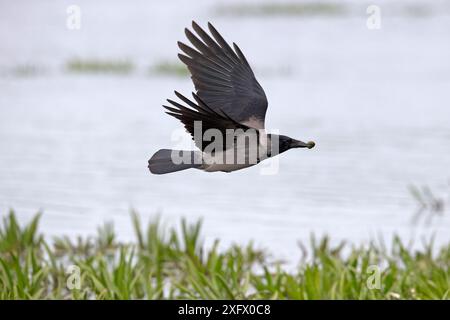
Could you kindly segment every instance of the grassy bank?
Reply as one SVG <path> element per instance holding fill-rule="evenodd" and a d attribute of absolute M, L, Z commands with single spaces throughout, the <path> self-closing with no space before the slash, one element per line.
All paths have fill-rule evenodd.
<path fill-rule="evenodd" d="M 373 244 L 366 248 L 351 248 L 344 245 L 331 247 L 327 238 L 312 242 L 303 249 L 309 254 L 296 272 L 288 272 L 266 252 L 255 249 L 254 245 L 241 246 L 235 245 L 223 250 L 218 250 L 218 243 L 206 248 L 201 239 L 201 222 L 190 224 L 183 220 L 180 228 L 163 228 L 160 222 L 156 220 L 143 229 L 137 215 L 131 214 L 137 242 L 130 244 L 117 242 L 112 225 L 108 224 L 98 229 L 96 237 L 72 239 L 61 237 L 48 242 L 38 230 L 39 214 L 27 226 L 20 226 L 12 211 L 3 218 L 0 228 L 0 299 L 219 299 L 445 299 L 449 299 L 450 275 L 450 245 L 433 249 L 431 243 L 419 251 L 409 250 L 399 239 L 395 238 L 389 251 L 381 244 Z"/>

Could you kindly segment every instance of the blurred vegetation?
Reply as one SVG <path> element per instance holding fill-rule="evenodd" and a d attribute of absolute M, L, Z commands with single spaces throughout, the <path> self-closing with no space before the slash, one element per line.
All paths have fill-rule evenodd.
<path fill-rule="evenodd" d="M 110 75 L 114 76 L 143 74 L 153 77 L 159 77 L 163 76 L 172 77 L 189 77 L 189 71 L 187 67 L 180 62 L 167 60 L 157 61 L 149 66 L 145 66 L 141 69 L 138 65 L 128 60 L 108 60 L 88 59 L 71 59 L 66 62 L 62 71 L 71 74 Z M 20 78 L 24 78 L 38 76 L 45 76 L 56 73 L 49 66 L 26 64 L 22 64 L 6 68 L 0 68 L 0 76 L 6 77 L 9 76 Z M 295 73 L 291 65 L 286 64 L 282 65 L 255 69 L 261 75 L 274 77 L 275 76 L 291 76 Z"/>
<path fill-rule="evenodd" d="M 271 2 L 270 0 L 265 2 L 220 4 L 214 8 L 215 13 L 221 16 L 242 17 L 248 16 L 259 17 L 282 16 L 287 17 L 291 16 L 306 17 L 315 17 L 319 16 L 326 17 L 336 17 L 352 15 L 360 17 L 366 15 L 366 10 L 370 3 L 346 3 L 331 0 L 329 1 L 302 1 L 296 2 L 292 1 L 284 2 Z M 379 5 L 382 11 L 385 7 L 390 16 L 403 16 L 409 18 L 420 18 L 427 17 L 438 14 L 448 14 L 450 9 L 448 5 L 434 6 L 430 4 L 414 3 L 395 3 L 387 7 L 384 5 Z"/>
<path fill-rule="evenodd" d="M 446 204 L 444 196 L 436 196 L 434 192 L 431 191 L 430 187 L 426 186 L 419 187 L 414 185 L 409 186 L 409 190 L 411 194 L 418 204 L 418 208 L 412 218 L 412 224 L 418 224 L 421 218 L 427 225 L 431 224 L 433 218 L 439 216 L 443 216 L 446 208 Z"/>
<path fill-rule="evenodd" d="M 120 74 L 124 75 L 132 73 L 136 68 L 132 62 L 127 60 L 109 60 L 87 59 L 72 59 L 67 62 L 66 67 L 66 71 L 73 73 L 92 73 L 115 74 Z M 162 76 L 160 75 L 171 76 L 187 76 L 189 73 L 186 66 L 178 62 L 161 61 L 155 63 L 148 68 L 149 75 L 155 75 Z"/>
<path fill-rule="evenodd" d="M 126 60 L 109 60 L 87 59 L 72 59 L 67 62 L 66 67 L 66 71 L 73 73 L 84 73 L 119 74 L 125 75 L 130 74 L 136 69 L 135 65 L 130 61 Z M 161 61 L 155 63 L 148 68 L 149 75 L 166 76 L 187 76 L 189 73 L 187 67 L 178 62 Z"/>
<path fill-rule="evenodd" d="M 32 64 L 22 64 L 13 67 L 9 69 L 7 73 L 17 77 L 30 77 L 38 75 L 41 75 L 45 73 L 45 69 L 41 66 L 39 66 Z"/>
<path fill-rule="evenodd" d="M 216 13 L 220 15 L 245 16 L 316 16 L 320 15 L 329 16 L 343 15 L 347 13 L 347 9 L 346 4 L 339 2 L 290 2 L 280 3 L 262 2 L 264 3 L 242 4 L 237 3 L 233 4 L 221 5 L 216 8 Z"/>
<path fill-rule="evenodd" d="M 180 62 L 175 62 L 164 61 L 157 63 L 150 67 L 148 72 L 152 75 L 158 75 L 179 76 L 188 76 L 189 72 L 186 66 Z"/>
<path fill-rule="evenodd" d="M 128 74 L 132 72 L 134 68 L 134 66 L 132 62 L 125 60 L 110 60 L 88 59 L 80 59 L 76 58 L 68 61 L 66 65 L 66 71 L 74 73 L 101 73 L 124 74 Z"/>
<path fill-rule="evenodd" d="M 257 249 L 251 244 L 245 246 L 235 245 L 219 250 L 219 241 L 208 247 L 202 242 L 200 221 L 191 224 L 182 219 L 180 228 L 163 228 L 158 218 L 151 222 L 144 230 L 137 215 L 132 212 L 132 220 L 136 237 L 136 244 L 118 243 L 111 223 L 99 228 L 96 236 L 72 240 L 67 237 L 57 237 L 49 244 L 38 231 L 39 213 L 23 228 L 19 224 L 12 210 L 3 220 L 0 230 L 0 299 L 329 299 L 448 299 L 450 287 L 450 244 L 434 252 L 432 240 L 420 251 L 413 251 L 405 246 L 398 237 L 393 238 L 392 247 L 389 251 L 383 243 L 377 244 L 373 243 L 367 248 L 349 248 L 343 243 L 337 246 L 332 246 L 327 236 L 319 240 L 312 237 L 310 245 L 304 247 L 305 255 L 297 270 L 288 273 L 281 264 L 271 260 L 267 252 Z M 371 289 L 371 269 L 374 265 L 380 268 L 379 286 Z"/>
<path fill-rule="evenodd" d="M 427 6 L 419 4 L 409 4 L 404 7 L 404 13 L 409 16 L 411 17 L 415 17 L 419 18 L 423 17 L 427 17 L 433 14 L 432 8 L 429 6 Z"/>

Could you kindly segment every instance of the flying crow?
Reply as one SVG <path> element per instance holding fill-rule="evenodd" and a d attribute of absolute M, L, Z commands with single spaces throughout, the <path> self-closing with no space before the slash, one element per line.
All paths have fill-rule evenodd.
<path fill-rule="evenodd" d="M 211 23 L 207 24 L 212 37 L 205 32 L 197 23 L 191 22 L 196 35 L 186 28 L 185 33 L 193 48 L 179 41 L 179 47 L 183 53 L 177 55 L 190 71 L 196 92 L 192 93 L 193 99 L 189 99 L 176 91 L 175 95 L 179 98 L 180 102 L 168 99 L 169 105 L 164 105 L 166 113 L 180 120 L 193 139 L 199 151 L 191 151 L 164 149 L 157 151 L 148 162 L 148 167 L 153 174 L 163 174 L 193 168 L 211 172 L 217 171 L 230 172 L 251 166 L 292 148 L 314 148 L 315 142 L 306 143 L 286 136 L 265 133 L 264 124 L 268 102 L 264 91 L 256 79 L 247 60 L 237 45 L 233 43 L 232 49 Z"/>

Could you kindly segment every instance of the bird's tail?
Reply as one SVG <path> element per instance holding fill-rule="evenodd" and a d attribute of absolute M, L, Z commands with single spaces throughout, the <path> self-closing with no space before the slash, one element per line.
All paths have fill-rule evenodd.
<path fill-rule="evenodd" d="M 148 167 L 151 173 L 156 174 L 163 174 L 180 171 L 191 168 L 200 168 L 202 164 L 201 159 L 201 152 L 197 151 L 189 151 L 177 150 L 165 149 L 161 149 L 152 156 L 148 162 Z"/>

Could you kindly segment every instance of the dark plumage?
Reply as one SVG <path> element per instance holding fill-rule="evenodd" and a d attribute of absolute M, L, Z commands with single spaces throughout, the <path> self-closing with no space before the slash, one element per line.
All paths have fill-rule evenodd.
<path fill-rule="evenodd" d="M 185 33 L 193 48 L 181 42 L 177 44 L 184 54 L 178 54 L 181 61 L 185 63 L 191 74 L 196 91 L 193 95 L 194 102 L 176 91 L 176 95 L 184 104 L 168 99 L 171 106 L 164 105 L 166 113 L 180 120 L 191 135 L 197 147 L 202 151 L 184 151 L 163 149 L 154 154 L 149 161 L 149 168 L 152 173 L 161 174 L 192 168 L 201 169 L 205 171 L 223 171 L 228 172 L 238 170 L 255 164 L 265 159 L 281 153 L 291 148 L 312 148 L 316 144 L 312 142 L 306 143 L 284 136 L 266 134 L 264 130 L 265 117 L 268 104 L 264 91 L 256 79 L 252 70 L 247 60 L 237 45 L 233 43 L 234 51 L 212 25 L 208 22 L 208 27 L 212 37 L 207 34 L 199 25 L 193 22 L 192 27 L 197 36 L 186 28 Z M 212 141 L 205 139 L 203 135 L 212 131 L 217 134 Z M 236 161 L 236 154 L 243 157 L 245 162 Z M 221 142 L 217 147 L 210 148 L 212 142 Z M 200 123 L 201 127 L 200 132 L 196 132 L 196 128 Z M 180 157 L 185 156 L 184 162 L 180 163 Z M 195 159 L 196 163 L 186 163 Z"/>
<path fill-rule="evenodd" d="M 192 75 L 192 79 L 198 95 L 210 108 L 222 111 L 240 123 L 253 122 L 252 128 L 264 128 L 264 121 L 268 103 L 264 91 L 256 79 L 251 68 L 242 52 L 237 45 L 233 43 L 235 53 L 212 25 L 208 22 L 208 27 L 215 41 L 202 29 L 194 21 L 191 26 L 204 42 L 200 41 L 195 35 L 186 28 L 184 32 L 197 51 L 179 41 L 178 46 L 186 55 L 181 54 L 177 55 L 187 66 Z"/>
<path fill-rule="evenodd" d="M 191 135 L 197 147 L 203 150 L 209 142 L 202 139 L 195 139 L 194 132 L 194 121 L 201 121 L 202 127 L 202 136 L 208 129 L 216 129 L 220 131 L 225 138 L 227 133 L 226 130 L 230 129 L 234 130 L 239 129 L 247 130 L 250 127 L 239 123 L 230 118 L 229 116 L 219 109 L 216 111 L 203 102 L 197 94 L 193 93 L 193 97 L 197 103 L 197 104 L 188 99 L 178 92 L 175 91 L 176 96 L 190 107 L 190 109 L 170 99 L 166 99 L 173 107 L 164 105 L 162 106 L 168 110 L 166 113 L 180 120 L 184 125 L 186 129 Z"/>

